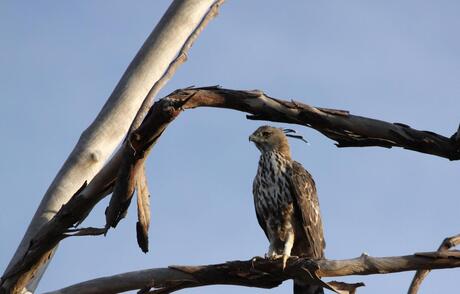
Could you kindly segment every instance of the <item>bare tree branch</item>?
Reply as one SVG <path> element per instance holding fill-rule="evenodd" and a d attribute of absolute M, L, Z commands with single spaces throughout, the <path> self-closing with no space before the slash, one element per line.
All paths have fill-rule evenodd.
<path fill-rule="evenodd" d="M 283 272 L 281 260 L 270 260 L 257 257 L 246 261 L 232 261 L 220 264 L 196 266 L 174 266 L 130 272 L 92 280 L 73 285 L 47 294 L 82 293 L 80 294 L 112 293 L 140 289 L 146 294 L 151 288 L 155 289 L 151 293 L 170 293 L 181 289 L 209 285 L 236 285 L 249 287 L 268 288 L 276 287 L 284 281 L 295 278 L 302 279 L 311 284 L 320 284 L 332 290 L 338 291 L 342 289 L 347 289 L 351 292 L 362 283 L 348 284 L 338 282 L 324 283 L 318 278 L 354 275 L 361 275 L 384 274 L 422 269 L 436 269 L 460 267 L 460 251 L 448 251 L 441 255 L 437 252 L 417 253 L 412 255 L 389 257 L 371 257 L 366 254 L 354 259 L 338 260 L 312 260 L 303 258 L 291 257 L 288 261 L 286 268 Z"/>
<path fill-rule="evenodd" d="M 417 294 L 421 284 L 426 277 L 429 273 L 430 272 L 429 268 L 424 270 L 417 270 L 412 281 L 410 286 L 408 290 L 408 294 Z M 450 249 L 460 244 L 460 234 L 451 237 L 445 238 L 438 249 L 439 254 L 440 253 L 444 253 Z"/>
<path fill-rule="evenodd" d="M 193 95 L 192 99 L 184 105 L 185 109 L 206 106 L 233 109 L 249 113 L 247 119 L 273 121 L 298 124 L 310 127 L 315 129 L 336 142 L 338 147 L 354 147 L 377 146 L 388 148 L 395 147 L 400 147 L 411 150 L 443 157 L 452 160 L 460 160 L 460 137 L 456 133 L 450 138 L 428 131 L 420 131 L 401 123 L 391 123 L 375 119 L 352 115 L 347 111 L 321 108 L 294 101 L 288 101 L 269 97 L 261 91 L 240 91 L 210 87 L 205 88 L 195 88 L 178 90 L 165 98 L 175 101 L 180 101 Z"/>

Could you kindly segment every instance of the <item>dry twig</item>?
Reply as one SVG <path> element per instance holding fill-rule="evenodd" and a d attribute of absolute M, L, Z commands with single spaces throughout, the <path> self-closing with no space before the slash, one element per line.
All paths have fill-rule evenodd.
<path fill-rule="evenodd" d="M 421 284 L 426 277 L 429 273 L 430 272 L 429 268 L 424 270 L 417 270 L 414 276 L 410 286 L 408 290 L 408 294 L 417 294 Z M 460 234 L 458 235 L 452 236 L 444 239 L 439 248 L 438 247 L 438 251 L 440 254 L 448 252 L 450 249 L 460 244 Z"/>

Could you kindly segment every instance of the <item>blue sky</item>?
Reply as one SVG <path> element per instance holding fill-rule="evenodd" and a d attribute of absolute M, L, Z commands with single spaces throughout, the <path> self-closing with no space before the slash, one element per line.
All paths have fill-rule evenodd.
<path fill-rule="evenodd" d="M 460 1 L 301 1 L 286 3 L 281 1 L 228 1 L 222 8 L 219 17 L 208 26 L 191 51 L 189 58 L 159 96 L 165 95 L 175 89 L 192 85 L 202 86 L 219 84 L 233 89 L 262 89 L 271 96 L 297 100 L 317 106 L 350 110 L 354 114 L 398 122 L 451 136 L 460 122 L 460 42 L 458 37 Z M 0 86 L 1 90 L 0 130 L 2 134 L 0 174 L 3 188 L 3 209 L 0 215 L 0 267 L 5 267 L 19 242 L 42 196 L 82 132 L 94 118 L 138 49 L 166 9 L 168 1 L 78 1 L 0 2 Z M 263 122 L 246 121 L 244 113 L 214 109 L 198 109 L 185 112 L 170 126 L 152 152 L 147 166 L 152 197 L 151 252 L 145 255 L 138 249 L 135 239 L 135 206 L 130 209 L 127 219 L 105 237 L 74 238 L 63 241 L 39 288 L 39 292 L 55 289 L 87 279 L 132 270 L 178 264 L 201 264 L 248 258 L 265 253 L 268 244 L 255 218 L 251 190 L 259 153 L 247 140 L 248 135 Z M 374 256 L 400 255 L 435 250 L 444 237 L 459 233 L 458 163 L 405 150 L 374 148 L 337 149 L 330 140 L 311 129 L 295 126 L 311 143 L 310 147 L 297 140 L 291 141 L 293 157 L 310 171 L 317 182 L 327 241 L 326 255 L 330 258 L 353 258 L 364 252 Z M 401 293 L 407 290 L 412 273 L 348 278 L 347 281 L 364 281 L 367 286 L 359 293 Z M 432 271 L 419 293 L 453 292 L 460 270 Z M 183 293 L 291 293 L 290 282 L 271 291 L 223 286 L 187 290 Z M 94 210 L 84 225 L 103 226 L 106 201 Z"/>

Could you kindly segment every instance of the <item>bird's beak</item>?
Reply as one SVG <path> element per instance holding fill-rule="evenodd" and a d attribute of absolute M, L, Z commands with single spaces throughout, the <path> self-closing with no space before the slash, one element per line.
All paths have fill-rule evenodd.
<path fill-rule="evenodd" d="M 249 135 L 249 141 L 252 142 L 250 141 L 254 142 L 257 142 L 257 138 L 253 133 L 250 137 Z"/>

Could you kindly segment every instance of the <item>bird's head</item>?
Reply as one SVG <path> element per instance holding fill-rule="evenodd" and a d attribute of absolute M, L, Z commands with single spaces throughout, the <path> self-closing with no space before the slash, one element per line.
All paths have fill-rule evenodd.
<path fill-rule="evenodd" d="M 279 152 L 286 155 L 290 155 L 290 150 L 287 138 L 283 129 L 269 126 L 261 126 L 249 137 L 249 141 L 254 142 L 256 146 L 262 153 L 269 152 Z"/>

